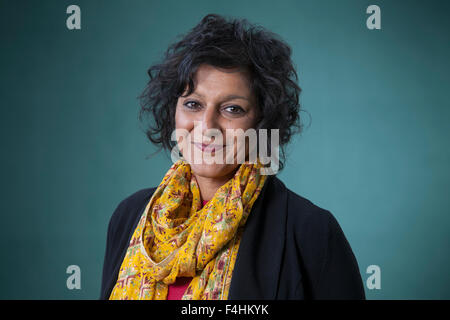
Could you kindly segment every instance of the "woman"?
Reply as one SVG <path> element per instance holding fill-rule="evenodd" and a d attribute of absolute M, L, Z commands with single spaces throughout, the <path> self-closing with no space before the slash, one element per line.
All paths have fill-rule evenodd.
<path fill-rule="evenodd" d="M 179 42 L 169 46 L 163 63 L 151 67 L 148 72 L 150 80 L 142 96 L 141 118 L 149 113 L 154 121 L 147 132 L 148 139 L 178 156 L 158 187 L 138 191 L 121 202 L 114 213 L 109 224 L 101 294 L 102 299 L 363 299 L 365 295 L 356 259 L 338 223 L 332 214 L 291 191 L 273 173 L 283 168 L 284 148 L 294 133 L 299 131 L 299 99 L 300 89 L 296 83 L 297 75 L 291 60 L 291 48 L 276 35 L 262 28 L 251 25 L 245 20 L 228 21 L 219 15 L 209 14 Z M 267 137 L 258 135 L 256 143 L 241 133 L 269 129 Z M 271 171 L 267 167 L 260 150 L 271 149 Z M 208 157 L 217 161 L 196 161 L 195 156 L 200 154 L 201 160 Z M 241 151 L 245 156 L 243 161 L 236 161 Z M 280 159 L 275 155 L 278 149 L 281 153 Z"/>

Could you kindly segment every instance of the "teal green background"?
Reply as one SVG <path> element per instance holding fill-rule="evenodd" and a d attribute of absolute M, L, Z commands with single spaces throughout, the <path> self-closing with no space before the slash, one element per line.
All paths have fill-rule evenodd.
<path fill-rule="evenodd" d="M 332 212 L 339 222 L 356 255 L 364 282 L 367 278 L 366 267 L 377 264 L 381 269 L 381 290 L 366 290 L 367 299 L 449 299 L 450 153 L 448 140 L 450 135 L 449 75 L 450 39 L 450 3 L 446 1 L 299 1 L 167 1 L 10 1 L 0 1 L 1 146 L 2 152 L 0 299 L 97 299 L 99 295 L 107 225 L 112 212 L 122 199 L 142 188 L 157 186 L 171 164 L 170 158 L 162 153 L 147 159 L 155 149 L 147 140 L 137 118 L 139 106 L 138 97 L 147 82 L 146 68 L 160 59 L 167 46 L 195 25 L 209 12 L 250 19 L 277 33 L 291 45 L 303 92 L 301 98 L 305 131 L 291 142 L 286 168 L 278 175 L 290 189 Z M 82 29 L 73 31 L 66 29 L 66 7 L 75 3 L 81 7 Z M 371 3 L 381 7 L 381 30 L 368 30 L 366 9 Z M 81 290 L 68 290 L 66 268 L 73 263 L 81 268 Z"/>

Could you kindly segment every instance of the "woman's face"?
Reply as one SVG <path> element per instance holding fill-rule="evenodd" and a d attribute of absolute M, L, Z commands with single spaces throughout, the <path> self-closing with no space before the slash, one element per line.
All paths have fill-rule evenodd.
<path fill-rule="evenodd" d="M 228 140 L 233 141 L 231 147 L 227 141 L 229 134 L 226 129 L 240 129 L 244 131 L 255 127 L 258 114 L 254 96 L 251 91 L 248 74 L 238 69 L 223 69 L 204 64 L 198 68 L 194 78 L 195 90 L 191 95 L 179 97 L 176 108 L 175 121 L 176 129 L 182 129 L 189 133 L 189 139 L 179 139 L 178 147 L 186 160 L 191 166 L 193 173 L 197 176 L 220 179 L 226 178 L 233 174 L 239 165 L 236 160 L 231 163 L 225 161 L 226 150 L 231 151 L 232 158 L 236 159 L 237 147 L 236 139 Z M 216 159 L 223 154 L 222 161 L 216 161 L 207 163 L 201 159 L 206 156 L 212 159 Z M 216 129 L 216 135 L 220 132 L 223 138 L 221 141 L 213 136 L 210 129 Z M 248 146 L 245 146 L 248 154 Z M 209 148 L 204 147 L 209 144 Z"/>

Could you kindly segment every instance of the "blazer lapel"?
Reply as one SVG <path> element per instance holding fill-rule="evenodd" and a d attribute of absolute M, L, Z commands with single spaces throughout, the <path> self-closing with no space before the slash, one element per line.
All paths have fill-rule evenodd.
<path fill-rule="evenodd" d="M 287 192 L 285 186 L 279 179 L 274 176 L 270 176 L 267 180 L 262 190 L 260 195 L 256 201 L 247 221 L 239 249 L 235 266 L 232 277 L 228 299 L 233 300 L 243 300 L 262 299 L 275 300 L 277 296 L 278 287 L 281 264 L 285 243 L 287 204 Z"/>

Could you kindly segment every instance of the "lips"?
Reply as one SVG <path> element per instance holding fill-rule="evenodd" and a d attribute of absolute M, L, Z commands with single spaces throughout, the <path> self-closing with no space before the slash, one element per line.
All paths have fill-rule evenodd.
<path fill-rule="evenodd" d="M 214 152 L 223 148 L 223 145 L 211 144 L 207 144 L 203 143 L 193 142 L 193 144 L 203 152 L 207 152 L 209 153 Z"/>

